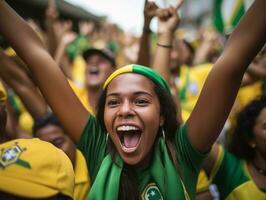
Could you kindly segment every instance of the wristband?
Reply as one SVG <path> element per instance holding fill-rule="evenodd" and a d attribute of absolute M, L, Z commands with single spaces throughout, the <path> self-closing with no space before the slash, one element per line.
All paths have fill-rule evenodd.
<path fill-rule="evenodd" d="M 174 46 L 170 45 L 166 45 L 158 43 L 157 42 L 157 46 L 163 47 L 166 48 L 172 48 Z"/>

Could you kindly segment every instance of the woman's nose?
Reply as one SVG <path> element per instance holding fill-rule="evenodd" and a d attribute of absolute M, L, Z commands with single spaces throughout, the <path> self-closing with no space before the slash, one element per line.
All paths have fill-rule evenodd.
<path fill-rule="evenodd" d="M 122 103 L 119 109 L 119 115 L 122 116 L 132 116 L 134 114 L 132 106 L 129 101 L 126 101 Z"/>

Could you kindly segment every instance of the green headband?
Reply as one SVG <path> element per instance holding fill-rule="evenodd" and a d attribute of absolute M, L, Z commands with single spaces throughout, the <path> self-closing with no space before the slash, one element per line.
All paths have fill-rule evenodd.
<path fill-rule="evenodd" d="M 140 65 L 135 64 L 131 64 L 118 69 L 110 75 L 107 79 L 104 84 L 103 89 L 105 89 L 114 78 L 121 74 L 128 73 L 133 73 L 140 74 L 148 78 L 154 82 L 157 85 L 163 89 L 170 95 L 171 95 L 170 89 L 167 83 L 160 74 L 153 70 L 153 69 Z"/>

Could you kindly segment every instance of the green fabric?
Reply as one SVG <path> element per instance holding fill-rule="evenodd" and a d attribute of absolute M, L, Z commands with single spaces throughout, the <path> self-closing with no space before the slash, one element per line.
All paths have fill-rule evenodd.
<path fill-rule="evenodd" d="M 184 193 L 183 188 L 179 186 L 182 185 L 180 177 L 177 175 L 175 167 L 172 162 L 168 154 L 166 146 L 164 139 L 160 138 L 159 141 L 159 145 L 156 145 L 155 152 L 151 166 L 151 175 L 153 179 L 158 186 L 160 191 L 165 199 L 174 200 L 178 197 L 178 199 L 185 199 L 184 195 L 181 198 L 180 194 L 184 194 Z M 118 165 L 113 162 L 110 155 L 107 155 L 102 164 L 92 188 L 89 194 L 89 200 L 105 199 L 114 200 L 118 199 L 119 189 L 120 177 L 122 170 L 123 165 L 123 161 L 118 156 L 116 163 L 120 164 Z"/>
<path fill-rule="evenodd" d="M 231 11 L 227 10 L 227 12 L 232 12 L 232 13 L 229 19 L 225 19 L 225 15 L 226 15 L 222 9 L 225 1 L 223 0 L 216 0 L 214 1 L 213 18 L 213 23 L 215 28 L 221 33 L 228 33 L 228 31 L 231 32 L 233 28 L 237 25 L 243 15 L 244 15 L 245 11 L 244 1 L 243 0 L 237 1 L 235 1 L 233 2 L 240 5 L 229 9 L 233 9 Z"/>
<path fill-rule="evenodd" d="M 111 199 L 115 195 L 114 199 L 118 195 L 119 179 L 121 171 L 123 165 L 118 156 L 116 162 L 118 166 L 112 163 L 106 147 L 106 131 L 102 128 L 97 120 L 92 116 L 90 116 L 78 143 L 78 147 L 81 151 L 86 159 L 92 184 L 91 191 L 94 199 Z M 143 195 L 149 185 L 153 184 L 159 188 L 161 194 L 164 194 L 172 198 L 172 194 L 178 194 L 179 199 L 184 199 L 184 192 L 180 177 L 171 161 L 165 146 L 164 142 L 162 138 L 156 143 L 151 164 L 144 169 L 140 168 L 135 169 L 138 187 L 138 193 L 139 197 Z M 178 163 L 186 189 L 189 194 L 191 199 L 195 198 L 197 178 L 201 164 L 206 155 L 203 155 L 194 150 L 188 139 L 186 126 L 184 126 L 174 133 L 176 134 L 174 141 L 173 141 L 175 145 Z M 104 189 L 108 191 L 112 191 L 111 196 L 107 198 L 104 197 L 105 193 L 99 191 Z M 117 186 L 117 188 L 113 190 L 113 186 Z M 111 177 L 115 177 L 118 179 L 111 179 Z M 115 184 L 111 184 L 112 181 Z"/>
<path fill-rule="evenodd" d="M 186 66 L 186 72 L 185 83 L 183 87 L 179 89 L 179 95 L 178 93 L 179 99 L 181 102 L 181 103 L 186 101 L 186 94 L 190 79 L 189 81 L 190 74 L 189 76 L 190 71 L 188 66 L 187 68 Z"/>
<path fill-rule="evenodd" d="M 102 200 L 107 199 L 112 200 L 116 200 L 118 199 L 120 180 L 120 176 L 122 171 L 123 163 L 121 159 L 119 158 L 118 157 L 117 162 L 118 163 L 114 164 L 110 155 L 111 154 L 108 154 L 103 161 L 103 162 L 97 176 L 96 181 L 94 182 L 89 194 L 88 199 L 93 200 L 97 200 L 95 199 Z"/>
<path fill-rule="evenodd" d="M 151 165 L 151 174 L 159 188 L 164 198 L 165 199 L 169 199 L 169 200 L 178 198 L 179 199 L 185 199 L 185 196 L 180 197 L 180 194 L 185 194 L 182 187 L 179 186 L 182 185 L 180 177 L 176 172 L 175 166 L 173 164 L 170 158 L 166 147 L 165 140 L 161 139 L 160 138 L 159 144 L 155 150 L 155 155 L 153 161 Z"/>
<path fill-rule="evenodd" d="M 104 84 L 103 89 L 105 89 L 110 83 L 114 78 L 121 74 L 128 73 L 133 73 L 140 74 L 148 78 L 164 90 L 170 95 L 171 95 L 171 92 L 169 87 L 167 83 L 164 79 L 159 73 L 152 69 L 141 65 L 135 64 L 130 64 L 132 65 L 127 65 L 118 69 L 111 74 L 107 79 Z"/>
<path fill-rule="evenodd" d="M 91 115 L 90 116 L 81 136 L 81 137 L 77 145 L 77 148 L 81 151 L 85 158 L 87 163 L 88 169 L 90 176 L 92 184 L 93 183 L 95 179 L 101 165 L 101 164 L 107 153 L 106 136 L 106 131 L 102 129 L 102 128 L 96 118 Z"/>
<path fill-rule="evenodd" d="M 180 128 L 178 132 L 175 136 L 175 141 L 177 156 L 178 163 L 180 172 L 182 176 L 182 179 L 190 196 L 191 199 L 194 199 L 196 194 L 196 187 L 198 175 L 201 168 L 201 164 L 208 154 L 208 152 L 204 153 L 206 154 L 201 153 L 195 149 L 194 148 L 190 142 L 188 137 L 186 124 L 181 128 Z"/>
<path fill-rule="evenodd" d="M 214 2 L 213 17 L 214 15 L 213 20 L 214 27 L 218 30 L 216 31 L 219 31 L 221 33 L 225 32 L 224 31 L 224 23 L 222 14 L 221 9 L 222 4 L 223 0 L 215 0 Z"/>
<path fill-rule="evenodd" d="M 90 46 L 90 43 L 87 37 L 82 35 L 80 35 L 76 37 L 74 41 L 73 41 L 67 46 L 66 51 L 67 55 L 69 56 L 70 60 L 74 60 L 75 59 L 77 55 L 79 55 L 86 49 Z"/>
<path fill-rule="evenodd" d="M 232 22 L 233 27 L 237 27 L 236 26 L 239 22 L 241 18 L 245 13 L 245 11 L 244 2 L 243 2 L 240 7 L 238 11 L 237 13 L 236 11 L 234 18 L 233 17 L 231 24 Z"/>
<path fill-rule="evenodd" d="M 249 172 L 247 171 L 246 162 L 237 158 L 237 157 L 227 151 L 223 149 L 221 150 L 225 153 L 219 154 L 223 157 L 217 159 L 222 159 L 221 163 L 218 167 L 217 173 L 213 175 L 213 183 L 217 185 L 219 192 L 221 200 L 227 200 L 225 199 L 235 200 L 239 199 L 244 200 L 254 199 L 259 200 L 266 200 L 266 192 L 261 189 L 257 187 L 255 183 L 250 176 Z"/>
<path fill-rule="evenodd" d="M 152 80 L 154 83 L 160 86 L 165 90 L 171 95 L 170 89 L 167 83 L 160 74 L 156 72 L 156 71 L 152 69 L 141 65 L 133 64 L 133 73 L 137 73 L 145 76 Z"/>

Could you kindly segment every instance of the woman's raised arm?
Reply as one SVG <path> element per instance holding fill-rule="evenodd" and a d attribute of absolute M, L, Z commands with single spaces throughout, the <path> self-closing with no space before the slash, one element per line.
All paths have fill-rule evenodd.
<path fill-rule="evenodd" d="M 224 51 L 215 64 L 206 81 L 200 96 L 194 109 L 187 122 L 188 130 L 188 134 L 192 144 L 195 148 L 202 152 L 205 152 L 209 150 L 214 142 L 217 138 L 227 118 L 233 104 L 242 80 L 243 75 L 246 69 L 259 51 L 265 43 L 266 39 L 266 16 L 265 14 L 266 0 L 256 0 L 247 12 L 233 32 L 226 45 Z"/>
<path fill-rule="evenodd" d="M 79 138 L 87 119 L 88 113 L 82 105 L 70 87 L 65 76 L 45 48 L 40 38 L 22 18 L 16 14 L 16 13 L 5 1 L 1 0 L 0 3 L 0 34 L 9 42 L 16 52 L 26 64 L 30 70 L 43 95 L 54 112 L 63 125 L 70 137 L 77 142 Z"/>

